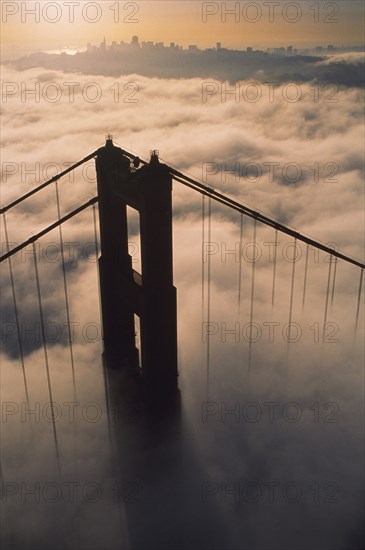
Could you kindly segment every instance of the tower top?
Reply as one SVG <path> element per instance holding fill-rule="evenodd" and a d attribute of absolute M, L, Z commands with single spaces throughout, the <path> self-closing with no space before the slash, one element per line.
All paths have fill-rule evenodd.
<path fill-rule="evenodd" d="M 106 141 L 105 145 L 106 147 L 110 147 L 114 146 L 113 143 L 113 137 L 111 133 L 109 131 L 106 135 Z"/>
<path fill-rule="evenodd" d="M 159 162 L 159 150 L 151 150 L 150 153 L 151 157 L 150 158 L 150 164 L 158 164 Z"/>

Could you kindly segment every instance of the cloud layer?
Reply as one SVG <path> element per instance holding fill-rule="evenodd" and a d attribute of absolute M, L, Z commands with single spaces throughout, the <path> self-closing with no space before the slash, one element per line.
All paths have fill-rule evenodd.
<path fill-rule="evenodd" d="M 174 265 L 179 307 L 179 366 L 186 433 L 201 466 L 201 474 L 184 473 L 198 514 L 202 512 L 202 482 L 212 483 L 206 510 L 217 506 L 230 535 L 229 544 L 231 549 L 328 548 L 361 548 L 359 485 L 363 457 L 359 442 L 363 428 L 361 352 L 359 338 L 353 338 L 360 271 L 341 262 L 337 265 L 334 298 L 328 309 L 329 342 L 321 343 L 329 266 L 326 256 L 309 254 L 305 308 L 302 307 L 306 248 L 301 246 L 295 268 L 292 319 L 302 332 L 298 342 L 287 345 L 284 328 L 289 318 L 293 252 L 291 239 L 279 235 L 275 304 L 271 307 L 275 232 L 258 225 L 253 318 L 261 337 L 251 345 L 252 361 L 249 369 L 247 327 L 251 320 L 253 223 L 242 220 L 241 306 L 238 314 L 238 293 L 240 216 L 212 203 L 212 247 L 204 250 L 211 253 L 211 291 L 210 326 L 202 324 L 202 244 L 201 198 L 174 183 Z M 301 100 L 292 101 L 294 89 L 278 85 L 271 100 L 269 87 L 261 85 L 262 98 L 253 103 L 246 81 L 239 82 L 239 101 L 217 80 L 204 100 L 205 81 L 198 78 L 181 80 L 149 78 L 134 74 L 119 78 L 68 74 L 36 68 L 21 72 L 4 67 L 3 78 L 8 85 L 7 101 L 2 103 L 4 136 L 2 165 L 3 205 L 35 186 L 60 166 L 79 160 L 103 144 L 105 132 L 112 132 L 116 144 L 147 159 L 150 149 L 159 149 L 161 160 L 322 241 L 335 243 L 343 252 L 361 258 L 362 248 L 362 92 L 356 88 L 333 90 L 300 85 Z M 74 346 L 80 403 L 95 401 L 105 407 L 100 351 L 101 344 L 98 332 L 82 332 L 86 325 L 100 326 L 96 267 L 92 251 L 86 247 L 95 237 L 91 210 L 64 225 L 63 240 L 68 243 L 67 274 L 71 320 L 76 324 Z M 41 509 L 28 508 L 21 521 L 31 548 L 39 548 L 59 533 L 63 548 L 75 548 L 75 533 L 70 516 L 79 528 L 82 548 L 93 548 L 99 540 L 113 548 L 118 545 L 117 520 L 110 520 L 111 533 L 108 539 L 103 519 L 110 516 L 110 508 L 99 506 L 100 517 L 86 505 L 85 514 L 64 505 L 65 523 L 57 526 L 49 505 L 43 510 L 49 527 L 39 536 L 31 525 Z M 8 447 L 1 457 L 5 479 L 54 480 L 50 425 L 33 426 L 38 448 L 26 455 L 34 440 L 16 415 L 2 427 Z M 62 325 L 67 321 L 60 257 L 51 261 L 60 241 L 57 229 L 40 242 L 40 273 L 45 321 Z M 4 334 L 15 321 L 7 262 L 1 265 L 4 284 L 3 313 L 2 400 L 21 403 L 24 399 L 16 334 Z M 84 480 L 114 481 L 108 463 L 107 425 L 79 422 L 78 464 Z M 10 242 L 19 242 L 56 219 L 55 190 L 51 187 L 7 214 Z M 26 256 L 13 258 L 20 321 L 27 329 L 39 321 L 31 248 Z M 57 403 L 73 399 L 67 332 L 54 344 L 49 343 L 51 372 Z M 30 336 L 24 346 L 31 401 L 48 402 L 41 339 Z M 59 185 L 62 212 L 67 212 L 96 192 L 92 166 L 87 173 L 78 168 L 73 181 L 66 177 Z M 66 421 L 58 426 L 65 473 L 73 472 L 72 426 Z M 241 497 L 250 482 L 267 491 L 271 482 L 279 483 L 274 502 L 269 501 L 267 492 L 256 505 Z M 9 548 L 25 547 L 13 525 L 17 505 L 5 508 L 11 523 L 5 538 Z M 292 505 L 282 494 L 286 483 L 295 483 L 304 493 L 299 501 Z M 206 396 L 206 330 L 211 330 L 210 393 Z M 162 495 L 169 483 L 173 488 L 178 476 L 156 469 Z M 222 498 L 224 484 L 242 489 L 240 500 Z M 158 505 L 158 493 L 146 486 L 147 503 Z M 277 402 L 275 420 L 270 422 L 267 403 Z M 208 400 L 213 405 L 204 423 L 202 412 Z M 236 407 L 240 408 L 239 418 L 221 412 Z M 208 323 L 206 281 L 203 323 Z M 246 420 L 259 409 L 263 416 L 256 422 Z M 91 93 L 102 90 L 100 101 L 90 101 Z M 163 449 L 146 457 L 163 460 Z M 300 409 L 301 418 L 293 423 L 291 415 Z M 60 89 L 63 95 L 59 101 L 50 101 Z M 25 88 L 41 95 L 21 94 Z M 128 102 L 132 90 L 138 102 Z M 131 242 L 138 242 L 138 234 L 131 233 Z M 335 493 L 336 503 L 324 500 Z M 74 96 L 70 95 L 70 82 L 74 83 Z M 361 316 L 357 330 L 364 329 Z"/>

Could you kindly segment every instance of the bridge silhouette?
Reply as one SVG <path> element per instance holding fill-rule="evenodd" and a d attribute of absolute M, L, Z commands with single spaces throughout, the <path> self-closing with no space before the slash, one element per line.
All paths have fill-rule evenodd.
<path fill-rule="evenodd" d="M 240 311 L 242 304 L 242 261 L 243 229 L 246 218 L 252 220 L 252 242 L 254 247 L 257 240 L 257 226 L 261 224 L 273 230 L 275 240 L 271 279 L 271 307 L 275 305 L 277 281 L 277 246 L 279 233 L 292 238 L 294 252 L 299 241 L 306 245 L 303 287 L 301 291 L 303 309 L 306 305 L 309 268 L 309 251 L 313 249 L 327 254 L 329 258 L 324 297 L 322 330 L 326 331 L 329 310 L 335 296 L 338 271 L 344 263 L 353 269 L 353 283 L 357 298 L 353 305 L 353 328 L 355 336 L 358 327 L 363 277 L 364 263 L 237 201 L 225 194 L 160 161 L 157 151 L 152 151 L 150 160 L 146 161 L 115 145 L 109 135 L 105 145 L 45 182 L 1 208 L 7 250 L 0 258 L 0 263 L 7 261 L 8 265 L 20 361 L 26 402 L 30 405 L 25 352 L 22 339 L 20 318 L 22 308 L 16 293 L 16 275 L 12 261 L 14 256 L 32 244 L 34 271 L 49 400 L 50 404 L 55 452 L 59 472 L 61 471 L 60 444 L 55 418 L 53 390 L 45 325 L 42 282 L 38 268 L 36 242 L 58 227 L 60 243 L 62 276 L 68 329 L 68 342 L 73 385 L 73 399 L 77 400 L 76 370 L 71 330 L 67 267 L 64 252 L 63 224 L 88 209 L 92 209 L 93 217 L 95 248 L 99 257 L 98 265 L 105 364 L 110 388 L 122 370 L 122 382 L 118 379 L 111 391 L 115 400 L 124 399 L 126 395 L 145 400 L 151 409 L 163 401 L 163 410 L 159 415 L 171 415 L 179 403 L 176 290 L 173 284 L 172 196 L 172 181 L 201 194 L 201 241 L 202 246 L 201 271 L 202 320 L 205 330 L 206 393 L 209 401 L 210 389 L 210 367 L 212 356 L 211 338 L 214 333 L 214 323 L 211 315 L 212 297 L 212 204 L 216 203 L 239 214 L 239 259 L 237 267 L 237 303 L 233 305 Z M 51 185 L 55 186 L 57 219 L 19 244 L 11 246 L 7 217 L 13 208 Z M 96 160 L 97 180 L 97 194 L 67 214 L 61 216 L 58 181 L 92 159 Z M 140 273 L 133 269 L 128 247 L 127 206 L 137 209 L 140 215 L 141 255 L 142 269 Z M 249 373 L 252 362 L 254 337 L 256 258 L 250 264 L 248 344 L 247 364 Z M 294 255 L 291 268 L 287 340 L 289 349 L 294 308 L 294 290 L 296 286 L 296 263 Z M 139 349 L 136 344 L 137 327 L 140 332 Z M 99 208 L 99 224 L 97 217 L 97 204 Z"/>

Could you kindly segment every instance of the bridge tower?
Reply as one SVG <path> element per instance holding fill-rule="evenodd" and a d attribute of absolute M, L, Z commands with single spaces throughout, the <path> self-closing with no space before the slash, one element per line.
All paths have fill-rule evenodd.
<path fill-rule="evenodd" d="M 156 153 L 152 153 L 150 163 L 132 172 L 130 166 L 130 160 L 119 147 L 114 146 L 111 138 L 107 138 L 106 145 L 98 150 L 96 160 L 97 181 L 99 204 L 101 255 L 99 259 L 99 274 L 104 346 L 104 354 L 108 364 L 120 369 L 141 373 L 143 384 L 149 389 L 158 393 L 170 393 L 177 390 L 177 330 L 176 289 L 173 284 L 172 203 L 172 179 L 166 166 L 160 163 Z M 128 250 L 128 231 L 127 206 L 139 211 L 142 273 L 133 270 L 132 258 Z M 135 316 L 139 316 L 141 364 L 135 342 Z"/>

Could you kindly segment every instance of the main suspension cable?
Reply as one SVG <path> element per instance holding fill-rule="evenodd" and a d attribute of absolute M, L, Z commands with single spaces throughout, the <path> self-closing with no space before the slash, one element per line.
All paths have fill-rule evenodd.
<path fill-rule="evenodd" d="M 5 212 L 24 201 L 25 200 L 64 176 L 89 160 L 90 160 L 96 156 L 98 151 L 94 151 L 94 152 L 65 170 L 54 176 L 50 179 L 40 185 L 27 193 L 13 201 L 4 207 L 0 208 L 0 214 Z"/>
<path fill-rule="evenodd" d="M 97 196 L 91 199 L 79 207 L 52 224 L 19 245 L 10 250 L 4 254 L 0 258 L 0 263 L 4 261 L 27 246 L 33 243 L 49 232 L 56 228 L 61 224 L 70 219 L 85 209 L 94 204 L 99 200 Z"/>
<path fill-rule="evenodd" d="M 201 193 L 212 198 L 216 201 L 230 208 L 246 215 L 285 234 L 287 234 L 298 240 L 346 261 L 363 269 L 365 268 L 365 264 L 355 259 L 345 255 L 311 238 L 306 236 L 291 228 L 282 224 L 281 223 L 226 196 L 212 188 L 205 185 L 197 181 L 168 166 L 171 175 L 173 179 Z"/>

